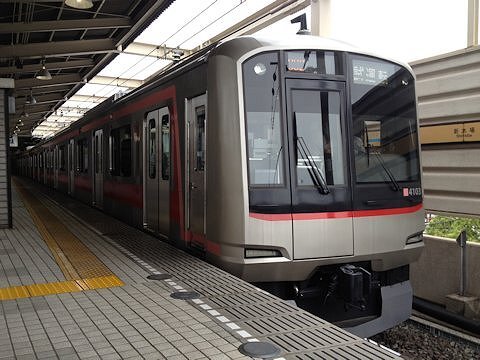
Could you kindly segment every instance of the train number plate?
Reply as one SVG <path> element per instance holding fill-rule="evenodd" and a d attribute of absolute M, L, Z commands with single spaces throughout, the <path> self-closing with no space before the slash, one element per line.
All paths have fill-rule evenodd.
<path fill-rule="evenodd" d="M 420 187 L 416 187 L 414 188 L 403 188 L 403 195 L 404 197 L 415 196 L 421 196 L 422 194 L 422 190 Z"/>

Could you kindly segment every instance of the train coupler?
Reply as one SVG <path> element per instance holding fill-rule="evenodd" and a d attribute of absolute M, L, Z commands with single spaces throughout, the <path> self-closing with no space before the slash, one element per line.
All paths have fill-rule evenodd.
<path fill-rule="evenodd" d="M 375 285 L 372 281 L 372 276 L 370 272 L 361 267 L 358 267 L 348 264 L 340 267 L 340 283 L 341 293 L 345 303 L 345 309 L 347 310 L 351 308 L 358 309 L 363 311 L 367 308 L 369 296 L 373 286 Z"/>

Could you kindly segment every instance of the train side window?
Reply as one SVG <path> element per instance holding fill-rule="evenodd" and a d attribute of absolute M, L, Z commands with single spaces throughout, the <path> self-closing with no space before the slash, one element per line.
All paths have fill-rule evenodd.
<path fill-rule="evenodd" d="M 162 130 L 162 180 L 169 180 L 170 176 L 170 119 L 168 113 L 162 116 L 161 124 L 162 124 L 161 132 Z"/>
<path fill-rule="evenodd" d="M 87 172 L 89 164 L 88 163 L 89 156 L 88 155 L 88 143 L 87 139 L 84 139 L 83 144 L 83 172 Z"/>
<path fill-rule="evenodd" d="M 149 119 L 148 132 L 148 158 L 148 168 L 149 178 L 154 179 L 156 178 L 156 128 L 155 119 L 151 119 L 150 121 Z"/>
<path fill-rule="evenodd" d="M 132 150 L 131 129 L 129 124 L 125 126 L 112 130 L 110 134 L 110 173 L 115 176 L 130 177 L 132 172 Z"/>
<path fill-rule="evenodd" d="M 195 159 L 196 157 L 195 166 L 195 171 L 204 171 L 205 163 L 205 123 L 206 117 L 205 110 L 205 106 L 195 107 L 196 120 L 195 129 Z"/>
<path fill-rule="evenodd" d="M 66 170 L 66 166 L 65 149 L 65 145 L 61 145 L 60 147 L 59 145 L 59 170 L 65 171 Z"/>

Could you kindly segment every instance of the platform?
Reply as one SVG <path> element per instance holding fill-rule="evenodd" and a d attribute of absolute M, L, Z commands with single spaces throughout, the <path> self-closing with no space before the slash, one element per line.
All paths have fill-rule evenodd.
<path fill-rule="evenodd" d="M 25 180 L 15 179 L 12 191 L 14 229 L 0 231 L 0 359 L 249 359 L 238 351 L 239 346 L 248 342 L 268 342 L 280 348 L 281 352 L 275 359 L 398 359 L 394 353 L 346 332 L 154 237 L 131 227 L 71 198 Z M 197 292 L 198 298 L 190 300 L 175 299 L 171 295 L 175 293 Z M 169 274 L 169 280 L 149 280 L 147 276 Z"/>

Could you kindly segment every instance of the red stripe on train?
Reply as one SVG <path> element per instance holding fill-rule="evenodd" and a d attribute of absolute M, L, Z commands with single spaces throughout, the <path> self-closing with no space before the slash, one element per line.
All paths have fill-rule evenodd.
<path fill-rule="evenodd" d="M 143 199 L 142 186 L 137 184 L 129 184 L 121 183 L 113 181 L 105 181 L 103 189 L 104 191 L 104 196 L 116 200 L 116 201 L 128 204 L 136 208 L 143 209 Z"/>
<path fill-rule="evenodd" d="M 337 212 L 311 213 L 280 214 L 268 214 L 250 213 L 249 216 L 260 220 L 273 221 L 300 220 L 334 219 L 358 217 L 383 216 L 405 214 L 417 212 L 423 208 L 423 204 L 418 204 L 418 205 L 410 207 L 388 209 L 370 210 L 347 211 Z"/>

